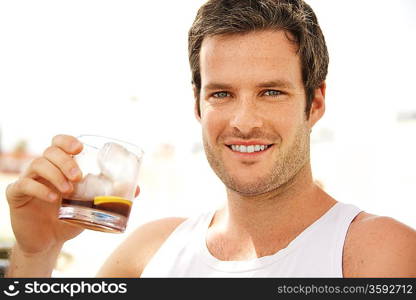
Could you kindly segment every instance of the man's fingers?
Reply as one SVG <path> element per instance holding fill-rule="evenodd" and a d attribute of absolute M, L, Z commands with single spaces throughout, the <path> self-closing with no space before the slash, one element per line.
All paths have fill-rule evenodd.
<path fill-rule="evenodd" d="M 136 197 L 140 194 L 140 190 L 139 186 L 137 186 L 135 192 L 135 197 Z"/>
<path fill-rule="evenodd" d="M 7 198 L 10 202 L 14 200 L 16 203 L 9 203 L 15 206 L 19 206 L 25 203 L 19 203 L 19 199 L 28 199 L 28 196 L 51 202 L 57 201 L 60 198 L 57 192 L 31 178 L 24 177 L 7 186 L 6 192 Z"/>
<path fill-rule="evenodd" d="M 56 135 L 52 140 L 52 145 L 60 148 L 64 151 L 69 154 L 73 154 L 74 155 L 80 153 L 83 147 L 81 142 L 77 141 L 79 140 L 74 137 L 69 135 Z"/>
<path fill-rule="evenodd" d="M 68 154 L 61 149 L 55 146 L 49 146 L 44 152 L 44 157 L 57 167 L 65 176 L 71 180 L 78 180 L 82 178 L 81 170 L 79 168 L 75 160 Z"/>
<path fill-rule="evenodd" d="M 44 178 L 49 182 L 58 190 L 62 193 L 69 193 L 73 190 L 73 186 L 71 182 L 69 182 L 62 172 L 51 162 L 43 157 L 34 160 L 29 168 L 28 173 L 28 177 L 36 179 L 40 178 Z"/>

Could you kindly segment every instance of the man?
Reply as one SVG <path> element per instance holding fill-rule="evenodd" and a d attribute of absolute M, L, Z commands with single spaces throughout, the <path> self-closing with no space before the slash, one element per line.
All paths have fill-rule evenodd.
<path fill-rule="evenodd" d="M 211 0 L 201 7 L 189 33 L 189 53 L 196 104 L 195 113 L 201 125 L 204 147 L 209 163 L 226 187 L 228 201 L 224 207 L 189 219 L 169 218 L 154 221 L 141 226 L 126 239 L 107 260 L 99 271 L 97 276 L 110 277 L 135 277 L 139 276 L 186 277 L 410 277 L 416 276 L 416 231 L 390 218 L 371 215 L 354 206 L 338 202 L 313 183 L 309 150 L 311 129 L 325 112 L 325 80 L 328 63 L 328 56 L 324 38 L 312 9 L 302 1 L 288 0 L 231 1 Z M 16 241 L 12 254 L 8 277 L 49 277 L 64 242 L 78 235 L 83 229 L 58 221 L 56 217 L 61 195 L 72 191 L 74 183 L 82 177 L 71 155 L 81 152 L 81 144 L 73 137 L 60 135 L 54 138 L 51 146 L 29 166 L 20 179 L 8 187 L 7 194 Z"/>

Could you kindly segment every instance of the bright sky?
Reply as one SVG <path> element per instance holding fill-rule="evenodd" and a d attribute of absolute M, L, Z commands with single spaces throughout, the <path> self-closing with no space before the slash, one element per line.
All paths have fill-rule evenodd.
<path fill-rule="evenodd" d="M 160 1 L 104 0 L 16 0 L 12 1 L 0 0 L 0 125 L 3 150 L 10 150 L 21 139 L 26 139 L 32 152 L 41 153 L 56 133 L 74 134 L 90 133 L 116 137 L 140 144 L 149 154 L 162 143 L 172 143 L 176 149 L 176 166 L 166 165 L 152 166 L 153 175 L 167 184 L 158 190 L 158 199 L 174 197 L 169 201 L 147 203 L 147 218 L 182 210 L 185 214 L 203 207 L 207 201 L 219 201 L 223 196 L 222 187 L 210 171 L 203 156 L 197 158 L 191 155 L 192 146 L 200 140 L 200 128 L 193 115 L 193 103 L 187 54 L 187 32 L 202 0 Z M 403 112 L 416 112 L 414 85 L 416 65 L 416 2 L 412 0 L 336 0 L 310 0 L 326 37 L 330 55 L 330 66 L 327 83 L 327 113 L 313 131 L 312 161 L 315 176 L 324 182 L 326 189 L 338 200 L 355 204 L 370 212 L 392 216 L 416 228 L 415 208 L 416 120 L 398 123 L 397 116 Z M 164 208 L 163 213 L 157 212 L 156 205 Z M 195 199 L 192 195 L 201 191 L 205 191 Z M 176 169 L 175 173 L 168 173 L 171 167 Z M 89 232 L 86 237 L 90 238 L 95 235 Z M 172 184 L 181 179 L 181 185 Z M 208 184 L 211 192 L 206 192 Z"/>

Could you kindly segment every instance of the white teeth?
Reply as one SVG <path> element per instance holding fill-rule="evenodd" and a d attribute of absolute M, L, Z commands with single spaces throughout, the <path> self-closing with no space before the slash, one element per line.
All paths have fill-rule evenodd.
<path fill-rule="evenodd" d="M 267 149 L 269 147 L 266 145 L 252 145 L 248 146 L 240 145 L 231 145 L 231 149 L 234 151 L 244 153 L 250 153 L 263 151 Z"/>

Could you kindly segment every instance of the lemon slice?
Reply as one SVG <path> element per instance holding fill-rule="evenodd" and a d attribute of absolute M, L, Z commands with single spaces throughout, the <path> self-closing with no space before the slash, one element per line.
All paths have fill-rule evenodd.
<path fill-rule="evenodd" d="M 130 206 L 132 205 L 132 201 L 125 199 L 121 197 L 113 196 L 98 196 L 94 198 L 94 205 L 97 205 L 105 203 L 122 203 Z"/>

